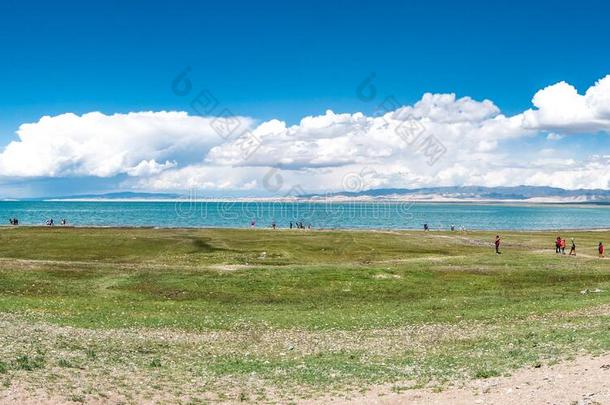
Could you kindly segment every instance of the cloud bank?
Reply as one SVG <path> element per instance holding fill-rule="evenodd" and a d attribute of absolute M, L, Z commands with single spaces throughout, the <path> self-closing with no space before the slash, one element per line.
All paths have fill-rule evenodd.
<path fill-rule="evenodd" d="M 304 117 L 297 125 L 288 126 L 285 122 L 275 119 L 260 123 L 248 117 L 233 117 L 241 129 L 228 137 L 219 130 L 219 118 L 193 115 L 183 112 L 140 112 L 110 115 L 94 112 L 79 116 L 71 113 L 41 118 L 38 122 L 21 125 L 17 132 L 18 139 L 8 144 L 0 154 L 0 176 L 4 179 L 96 177 L 105 178 L 120 177 L 120 188 L 163 191 L 177 191 L 191 189 L 278 193 L 287 193 L 292 184 L 307 192 L 336 191 L 346 189 L 346 179 L 360 178 L 359 188 L 458 185 L 546 185 L 567 188 L 610 188 L 610 156 L 597 153 L 574 153 L 556 148 L 562 143 L 576 138 L 586 140 L 595 136 L 610 140 L 610 75 L 598 81 L 581 95 L 571 84 L 561 82 L 539 90 L 532 99 L 532 108 L 512 116 L 505 116 L 491 100 L 476 101 L 469 97 L 458 98 L 453 94 L 425 94 L 417 103 L 370 116 L 361 113 L 339 114 L 329 110 L 324 115 Z M 543 146 L 531 142 L 539 138 Z"/>

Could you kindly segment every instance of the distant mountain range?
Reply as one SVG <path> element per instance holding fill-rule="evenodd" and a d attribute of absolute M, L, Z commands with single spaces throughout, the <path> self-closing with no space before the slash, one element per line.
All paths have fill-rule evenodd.
<path fill-rule="evenodd" d="M 568 190 L 560 188 L 531 186 L 499 187 L 467 186 L 455 186 L 453 187 L 436 187 L 409 189 L 397 188 L 374 189 L 351 192 L 338 192 L 326 194 L 309 194 L 296 197 L 218 198 L 210 198 L 210 200 L 307 200 L 318 201 L 322 199 L 337 201 L 401 201 L 408 200 L 426 202 L 494 202 L 571 203 L 610 203 L 610 190 L 596 189 L 588 189 Z M 144 200 L 172 200 L 187 199 L 188 197 L 180 194 L 164 193 L 129 192 L 113 192 L 102 194 L 88 194 L 30 199 L 31 200 Z"/>
<path fill-rule="evenodd" d="M 340 192 L 324 195 L 309 195 L 308 198 L 317 198 L 328 197 L 336 199 L 357 200 L 402 200 L 406 199 L 436 201 L 505 201 L 542 202 L 591 203 L 610 202 L 610 190 L 596 189 L 589 189 L 567 190 L 562 188 L 530 186 L 498 187 L 470 186 L 455 186 L 451 187 L 437 187 L 410 189 L 389 188 L 385 189 L 375 189 L 352 192 Z"/>
<path fill-rule="evenodd" d="M 149 200 L 178 199 L 182 197 L 180 194 L 160 193 L 130 192 L 111 192 L 113 193 L 95 194 L 87 194 L 66 196 L 50 197 L 40 198 L 36 200 Z"/>

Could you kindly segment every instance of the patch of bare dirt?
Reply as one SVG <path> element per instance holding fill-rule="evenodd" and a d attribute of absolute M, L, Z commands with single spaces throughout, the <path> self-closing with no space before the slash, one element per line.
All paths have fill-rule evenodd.
<path fill-rule="evenodd" d="M 243 270 L 250 269 L 258 267 L 259 268 L 265 266 L 256 266 L 241 264 L 217 264 L 219 265 L 214 265 L 208 266 L 208 268 L 214 270 L 224 272 L 230 272 Z"/>
<path fill-rule="evenodd" d="M 598 357 L 581 357 L 574 360 L 547 367 L 521 369 L 509 377 L 499 377 L 472 381 L 463 386 L 450 388 L 441 392 L 435 392 L 430 389 L 416 389 L 397 392 L 395 386 L 381 386 L 369 391 L 365 394 L 352 396 L 348 398 L 325 398 L 320 400 L 303 402 L 310 404 L 332 403 L 337 404 L 349 403 L 354 404 L 447 404 L 458 405 L 485 404 L 576 404 L 581 405 L 610 404 L 610 354 Z"/>
<path fill-rule="evenodd" d="M 578 258 L 599 259 L 599 255 L 593 254 L 582 253 L 582 251 L 577 251 L 576 255 L 575 256 L 571 256 L 568 254 L 562 255 L 564 254 L 558 254 L 552 249 L 538 249 L 532 251 L 533 253 L 546 254 L 551 254 L 556 255 L 562 257 L 562 256 L 573 259 Z M 600 259 L 604 259 L 606 258 L 602 258 Z"/>

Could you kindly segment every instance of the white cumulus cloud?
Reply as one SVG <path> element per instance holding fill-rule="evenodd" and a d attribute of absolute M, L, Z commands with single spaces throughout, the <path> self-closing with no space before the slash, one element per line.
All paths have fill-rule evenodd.
<path fill-rule="evenodd" d="M 527 141 L 537 136 L 541 143 L 577 136 L 586 141 L 592 133 L 610 139 L 610 76 L 605 76 L 582 94 L 566 82 L 556 83 L 538 91 L 532 99 L 533 108 L 512 116 L 505 116 L 491 100 L 476 100 L 451 94 L 424 94 L 418 102 L 376 115 L 368 116 L 362 113 L 337 113 L 329 110 L 320 115 L 306 117 L 293 126 L 275 118 L 255 125 L 254 119 L 238 116 L 242 128 L 227 140 L 220 137 L 214 129 L 214 117 L 193 116 L 185 112 L 143 112 L 107 115 L 97 112 L 82 115 L 68 114 L 42 118 L 37 122 L 21 125 L 17 133 L 18 139 L 8 144 L 0 154 L 0 177 L 7 178 L 90 176 L 108 178 L 123 174 L 120 186 L 133 189 L 166 190 L 203 189 L 207 190 L 286 193 L 297 186 L 306 192 L 338 191 L 345 188 L 346 178 L 353 180 L 361 176 L 360 187 L 413 187 L 456 185 L 549 185 L 568 188 L 610 188 L 610 162 L 606 156 L 594 156 L 564 148 L 533 147 Z"/>
<path fill-rule="evenodd" d="M 533 97 L 532 102 L 536 109 L 529 109 L 523 113 L 523 123 L 524 127 L 536 130 L 548 130 L 560 133 L 610 131 L 610 75 L 608 75 L 587 90 L 584 95 L 579 94 L 575 87 L 565 82 L 561 82 L 547 87 L 537 92 Z"/>
<path fill-rule="evenodd" d="M 0 175 L 18 177 L 43 177 L 86 176 L 109 177 L 124 173 L 132 175 L 154 174 L 179 164 L 186 164 L 202 160 L 211 147 L 223 141 L 211 125 L 213 118 L 190 116 L 185 112 L 143 112 L 107 115 L 97 112 L 80 115 L 69 113 L 53 117 L 45 116 L 37 122 L 21 125 L 17 132 L 19 140 L 9 143 L 0 155 Z M 241 118 L 245 125 L 251 125 L 251 119 Z"/>

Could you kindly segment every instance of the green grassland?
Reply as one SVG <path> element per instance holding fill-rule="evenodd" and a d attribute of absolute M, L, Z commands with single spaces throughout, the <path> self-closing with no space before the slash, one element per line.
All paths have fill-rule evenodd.
<path fill-rule="evenodd" d="M 501 256 L 494 253 L 492 232 L 434 232 L 170 229 L 1 228 L 0 239 L 0 400 L 17 389 L 34 397 L 48 395 L 73 401 L 132 402 L 147 401 L 192 403 L 221 400 L 285 402 L 327 394 L 345 395 L 382 383 L 391 391 L 426 385 L 442 388 L 450 383 L 505 374 L 516 368 L 560 361 L 578 355 L 610 351 L 610 260 L 597 258 L 597 242 L 610 239 L 610 232 L 594 231 L 560 232 L 566 238 L 576 237 L 578 257 L 554 254 L 554 232 L 504 232 Z"/>

